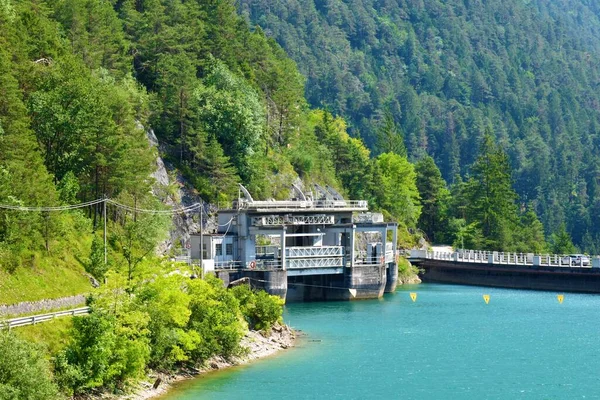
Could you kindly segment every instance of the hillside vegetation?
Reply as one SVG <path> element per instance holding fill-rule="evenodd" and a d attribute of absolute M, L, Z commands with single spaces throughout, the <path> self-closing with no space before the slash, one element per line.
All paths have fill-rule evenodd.
<path fill-rule="evenodd" d="M 599 135 L 600 107 L 600 7 L 597 2 L 586 0 L 549 1 L 545 0 L 468 0 L 330 0 L 298 1 L 239 0 L 239 13 L 279 43 L 298 64 L 299 70 L 307 77 L 306 94 L 310 105 L 326 108 L 349 121 L 351 136 L 364 138 L 370 148 L 381 151 L 377 134 L 386 124 L 386 114 L 391 115 L 404 139 L 410 159 L 419 159 L 426 153 L 432 156 L 448 183 L 456 183 L 469 174 L 487 128 L 509 156 L 513 183 L 521 208 L 528 207 L 539 215 L 548 235 L 565 227 L 579 246 L 592 253 L 600 253 L 600 226 L 596 223 L 600 217 L 600 142 Z"/>
<path fill-rule="evenodd" d="M 252 31 L 238 14 L 232 1 L 202 1 L 2 0 L 0 8 L 0 204 L 31 207 L 70 205 L 107 197 L 131 207 L 160 210 L 162 200 L 151 195 L 156 155 L 145 134 L 153 128 L 162 144 L 163 156 L 181 171 L 206 202 L 230 202 L 237 193 L 237 183 L 244 183 L 257 199 L 287 198 L 292 182 L 302 182 L 309 191 L 314 183 L 332 186 L 352 198 L 369 200 L 370 205 L 407 228 L 415 226 L 420 211 L 412 166 L 403 155 L 389 154 L 385 162 L 373 158 L 361 140 L 349 137 L 344 120 L 324 111 L 310 108 L 304 97 L 304 78 L 279 45 L 260 31 Z M 109 268 L 131 272 L 165 234 L 170 221 L 108 206 L 109 264 L 104 266 L 101 233 L 103 220 L 101 204 L 77 210 L 51 212 L 0 210 L 0 276 L 12 274 L 0 283 L 12 289 L 0 301 L 7 302 L 73 294 L 86 285 L 85 270 L 100 280 Z M 397 200 L 410 207 L 395 207 Z"/>

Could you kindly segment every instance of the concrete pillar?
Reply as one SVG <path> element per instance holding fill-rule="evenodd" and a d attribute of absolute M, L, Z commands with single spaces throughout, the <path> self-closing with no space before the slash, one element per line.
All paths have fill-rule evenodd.
<path fill-rule="evenodd" d="M 352 267 L 354 266 L 355 256 L 355 235 L 356 227 L 354 224 L 352 227 L 350 239 L 350 266 Z"/>
<path fill-rule="evenodd" d="M 592 268 L 600 268 L 600 257 L 593 257 L 592 260 Z"/>
<path fill-rule="evenodd" d="M 382 240 L 381 238 L 382 245 L 382 249 L 381 253 L 380 258 L 383 257 L 383 262 L 380 262 L 380 263 L 385 265 L 386 264 L 385 260 L 386 256 L 387 233 L 387 226 L 381 230 Z"/>
<path fill-rule="evenodd" d="M 398 266 L 396 261 L 397 257 L 397 226 L 393 224 L 392 229 L 392 242 L 393 258 L 393 262 L 387 265 L 387 272 L 386 283 L 384 291 L 386 293 L 390 293 L 395 291 L 397 285 L 398 275 Z"/>
<path fill-rule="evenodd" d="M 541 256 L 536 256 L 538 255 L 534 256 L 533 255 L 532 260 L 533 266 L 537 267 L 540 266 L 541 266 Z"/>
<path fill-rule="evenodd" d="M 494 255 L 490 253 L 489 255 L 488 253 L 488 264 L 493 264 L 494 262 Z"/>
<path fill-rule="evenodd" d="M 283 225 L 282 230 L 280 237 L 281 243 L 281 256 L 282 270 L 286 270 L 286 232 L 287 228 Z"/>

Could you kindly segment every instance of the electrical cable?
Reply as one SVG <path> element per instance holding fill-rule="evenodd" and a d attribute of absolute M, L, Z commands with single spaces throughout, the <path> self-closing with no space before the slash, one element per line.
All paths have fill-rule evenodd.
<path fill-rule="evenodd" d="M 174 214 L 183 213 L 195 210 L 203 206 L 199 203 L 194 203 L 193 205 L 177 209 L 156 210 L 150 209 L 145 209 L 128 206 L 122 204 L 110 199 L 106 199 L 107 203 L 111 204 L 122 209 L 133 212 L 145 213 L 166 215 L 170 215 Z"/>
<path fill-rule="evenodd" d="M 50 212 L 67 211 L 91 206 L 105 202 L 107 203 L 128 211 L 143 213 L 160 214 L 169 215 L 188 212 L 195 210 L 201 207 L 201 203 L 196 203 L 190 206 L 177 209 L 156 210 L 150 209 L 143 209 L 124 205 L 113 200 L 109 199 L 97 199 L 86 202 L 72 205 L 56 206 L 41 206 L 37 207 L 29 206 L 24 206 L 5 204 L 0 204 L 0 209 L 30 212 Z"/>
<path fill-rule="evenodd" d="M 43 206 L 39 207 L 23 206 L 3 204 L 0 204 L 0 209 L 5 209 L 10 210 L 32 212 L 44 212 L 65 211 L 77 209 L 86 207 L 94 205 L 101 203 L 105 201 L 105 199 L 99 199 L 73 205 L 57 206 Z"/>

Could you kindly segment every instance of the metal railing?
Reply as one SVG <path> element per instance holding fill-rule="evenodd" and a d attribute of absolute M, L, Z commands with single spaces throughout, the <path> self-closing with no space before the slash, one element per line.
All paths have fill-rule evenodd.
<path fill-rule="evenodd" d="M 245 210 L 268 209 L 300 210 L 304 209 L 338 209 L 342 210 L 346 209 L 359 210 L 368 210 L 368 202 L 365 200 L 311 200 L 289 201 L 255 201 L 251 202 L 243 200 L 238 202 L 234 201 L 233 203 L 224 205 L 219 204 L 219 209 L 232 210 Z"/>
<path fill-rule="evenodd" d="M 214 263 L 214 268 L 218 270 L 229 269 L 233 270 L 234 269 L 238 269 L 243 268 L 242 261 L 228 260 L 226 261 L 219 261 Z"/>
<path fill-rule="evenodd" d="M 508 265 L 515 265 L 534 266 L 590 268 L 592 265 L 591 257 L 584 257 L 568 255 L 534 255 L 533 253 L 497 252 L 474 250 L 461 250 L 453 252 L 443 251 L 436 251 L 414 250 L 410 251 L 410 258 L 418 259 L 420 258 L 447 261 Z"/>
<path fill-rule="evenodd" d="M 367 251 L 362 250 L 356 252 L 355 263 L 363 265 L 378 265 L 390 263 L 395 262 L 395 256 L 393 250 L 386 251 L 385 256 L 379 255 L 375 256 L 369 255 Z"/>
<path fill-rule="evenodd" d="M 90 308 L 88 307 L 83 307 L 74 309 L 59 311 L 51 313 L 35 315 L 31 316 L 21 317 L 0 321 L 0 328 L 5 328 L 12 329 L 12 328 L 30 325 L 35 325 L 35 324 L 49 321 L 59 317 L 85 315 L 89 314 Z"/>
<path fill-rule="evenodd" d="M 271 245 L 269 246 L 256 246 L 255 249 L 256 257 L 263 257 L 278 258 L 280 253 L 279 246 L 275 246 Z"/>

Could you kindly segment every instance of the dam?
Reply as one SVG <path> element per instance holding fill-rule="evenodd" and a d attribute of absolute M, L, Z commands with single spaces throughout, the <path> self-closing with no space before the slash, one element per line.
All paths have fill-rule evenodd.
<path fill-rule="evenodd" d="M 453 252 L 445 252 L 421 250 L 411 250 L 409 260 L 422 271 L 420 275 L 423 282 L 461 284 L 520 289 L 544 290 L 589 293 L 600 293 L 600 257 L 592 257 L 590 262 L 581 257 L 573 257 L 566 255 L 535 255 L 531 253 L 511 253 L 471 250 L 460 250 Z"/>
<path fill-rule="evenodd" d="M 188 246 L 192 265 L 198 266 L 203 273 L 214 273 L 227 284 L 246 279 L 255 288 L 263 289 L 288 301 L 343 300 L 378 298 L 387 292 L 394 292 L 397 282 L 397 223 L 385 222 L 381 214 L 369 212 L 366 200 L 346 200 L 332 188 L 315 185 L 315 193 L 306 194 L 294 186 L 295 198 L 285 201 L 255 201 L 247 190 L 240 185 L 241 196 L 229 207 L 218 211 L 218 225 L 215 233 L 192 235 Z"/>

